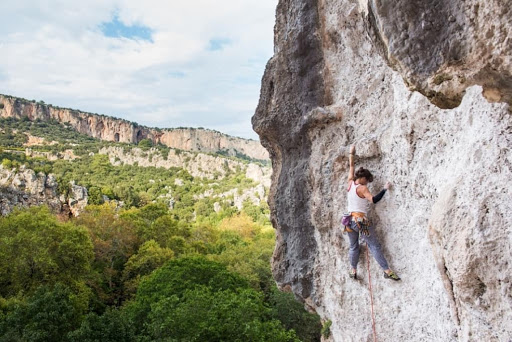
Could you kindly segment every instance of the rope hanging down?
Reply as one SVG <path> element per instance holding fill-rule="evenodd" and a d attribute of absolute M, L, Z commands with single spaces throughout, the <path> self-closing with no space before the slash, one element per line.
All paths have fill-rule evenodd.
<path fill-rule="evenodd" d="M 374 342 L 377 342 L 376 330 L 375 317 L 374 311 L 373 294 L 371 279 L 370 270 L 370 266 L 369 249 L 367 241 L 366 243 L 366 248 L 367 266 L 368 270 L 369 286 L 371 303 L 372 323 Z"/>

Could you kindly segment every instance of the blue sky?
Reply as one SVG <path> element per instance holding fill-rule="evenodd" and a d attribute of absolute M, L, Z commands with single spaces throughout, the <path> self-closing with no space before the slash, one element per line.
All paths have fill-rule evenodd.
<path fill-rule="evenodd" d="M 198 0 L 191 2 L 154 0 L 144 2 L 133 0 L 89 0 L 85 2 L 64 2 L 60 0 L 21 1 L 0 3 L 0 13 L 5 13 L 0 28 L 0 46 L 4 52 L 0 57 L 0 93 L 40 100 L 61 106 L 128 119 L 148 126 L 167 127 L 205 127 L 242 137 L 258 139 L 249 122 L 258 102 L 260 84 L 266 63 L 273 53 L 273 29 L 277 0 L 226 0 L 221 2 L 210 0 Z"/>
<path fill-rule="evenodd" d="M 148 41 L 152 43 L 154 42 L 152 38 L 153 31 L 150 27 L 135 23 L 130 25 L 128 25 L 121 21 L 117 13 L 115 13 L 110 21 L 102 23 L 100 26 L 101 31 L 106 37 L 117 38 L 124 38 L 138 40 L 143 40 Z"/>

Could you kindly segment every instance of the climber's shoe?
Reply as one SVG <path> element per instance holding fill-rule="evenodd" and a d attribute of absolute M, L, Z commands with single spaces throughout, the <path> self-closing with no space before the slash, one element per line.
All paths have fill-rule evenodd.
<path fill-rule="evenodd" d="M 358 279 L 357 276 L 357 271 L 351 270 L 349 272 L 349 277 L 352 279 L 356 280 Z"/>
<path fill-rule="evenodd" d="M 389 279 L 391 279 L 397 281 L 401 280 L 401 278 L 392 271 L 391 271 L 388 273 L 384 272 L 384 278 Z"/>

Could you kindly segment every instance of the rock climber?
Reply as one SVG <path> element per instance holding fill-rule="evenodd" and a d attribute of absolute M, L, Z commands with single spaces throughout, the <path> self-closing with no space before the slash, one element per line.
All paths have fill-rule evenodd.
<path fill-rule="evenodd" d="M 397 274 L 390 269 L 386 260 L 382 253 L 375 229 L 370 222 L 367 216 L 370 203 L 378 203 L 382 198 L 391 185 L 388 181 L 383 190 L 373 197 L 367 186 L 373 180 L 373 176 L 370 171 L 361 167 L 355 172 L 354 165 L 355 145 L 351 145 L 349 155 L 349 163 L 350 165 L 348 179 L 348 203 L 349 223 L 346 227 L 350 243 L 349 257 L 351 266 L 350 277 L 357 280 L 357 265 L 359 260 L 360 250 L 359 239 L 360 233 L 366 242 L 373 256 L 383 270 L 385 278 L 391 279 L 396 281 L 400 280 Z"/>

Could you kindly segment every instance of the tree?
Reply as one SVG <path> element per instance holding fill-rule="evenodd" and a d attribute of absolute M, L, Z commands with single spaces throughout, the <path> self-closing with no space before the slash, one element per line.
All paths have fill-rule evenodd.
<path fill-rule="evenodd" d="M 187 240 L 191 234 L 190 228 L 186 223 L 175 220 L 171 215 L 165 215 L 159 217 L 148 227 L 142 232 L 142 236 L 143 240 L 155 240 L 160 246 L 172 249 L 176 255 L 183 254 L 187 248 Z"/>
<path fill-rule="evenodd" d="M 225 341 L 299 341 L 294 332 L 285 330 L 278 321 L 269 319 L 270 310 L 265 306 L 261 295 L 251 289 L 212 291 L 209 287 L 200 286 L 185 291 L 181 299 L 177 296 L 169 296 L 154 304 L 148 320 L 148 334 L 152 340 L 176 340 L 220 342 Z"/>
<path fill-rule="evenodd" d="M 10 160 L 6 158 L 3 159 L 1 165 L 2 163 L 3 168 L 9 170 L 13 168 L 13 162 Z"/>
<path fill-rule="evenodd" d="M 43 286 L 37 289 L 31 297 L 29 297 L 26 303 L 22 302 L 16 303 L 8 310 L 8 314 L 0 319 L 0 342 L 16 341 L 50 342 L 59 341 L 68 341 L 67 334 L 77 328 L 81 314 L 80 310 L 71 290 L 62 284 L 57 284 L 54 286 Z"/>
<path fill-rule="evenodd" d="M 209 287 L 215 291 L 226 289 L 246 288 L 248 285 L 246 281 L 238 275 L 228 272 L 224 266 L 218 263 L 208 260 L 203 257 L 183 257 L 183 258 L 172 260 L 142 280 L 137 290 L 136 298 L 135 302 L 130 305 L 128 309 L 131 315 L 133 323 L 137 326 L 138 331 L 142 332 L 143 323 L 148 319 L 148 315 L 151 310 L 151 305 L 171 295 L 176 295 L 178 299 L 182 297 L 185 291 L 201 285 Z"/>
<path fill-rule="evenodd" d="M 230 272 L 221 264 L 207 260 L 203 257 L 194 256 L 172 260 L 142 280 L 134 301 L 125 308 L 139 336 L 146 336 L 151 340 L 223 341 L 247 340 L 258 341 L 298 341 L 294 333 L 285 331 L 279 322 L 271 319 L 271 309 L 264 304 L 262 295 L 250 288 L 247 281 L 239 276 Z"/>
<path fill-rule="evenodd" d="M 6 297 L 15 296 L 19 293 L 29 294 L 42 284 L 55 284 L 59 282 L 68 286 L 75 291 L 85 291 L 83 284 L 90 275 L 93 256 L 93 247 L 86 229 L 70 223 L 61 223 L 51 214 L 48 208 L 43 206 L 20 210 L 16 210 L 7 217 L 0 217 L 0 295 Z"/>
<path fill-rule="evenodd" d="M 90 204 L 94 204 L 99 205 L 104 203 L 103 197 L 101 191 L 101 189 L 95 186 L 91 186 L 89 187 L 88 188 L 88 203 Z"/>
<path fill-rule="evenodd" d="M 142 139 L 138 144 L 139 147 L 144 150 L 148 150 L 153 146 L 153 142 L 149 139 Z"/>
<path fill-rule="evenodd" d="M 247 238 L 252 238 L 261 231 L 261 226 L 253 222 L 253 221 L 246 213 L 242 213 L 236 216 L 226 218 L 220 223 L 219 228 L 222 230 L 230 231 L 234 231 L 241 235 L 242 237 Z"/>
<path fill-rule="evenodd" d="M 205 254 L 213 251 L 213 247 L 218 240 L 220 235 L 220 233 L 216 227 L 209 225 L 202 224 L 194 227 L 191 231 L 191 236 L 189 239 L 189 250 L 194 253 Z"/>
<path fill-rule="evenodd" d="M 292 293 L 287 293 L 279 291 L 275 285 L 273 284 L 269 301 L 272 307 L 273 313 L 273 318 L 280 321 L 286 329 L 294 329 L 301 340 L 305 342 L 320 342 L 321 338 L 320 338 L 322 326 L 319 316 L 306 311 L 301 303 L 297 301 Z"/>
<path fill-rule="evenodd" d="M 123 272 L 123 280 L 125 283 L 125 291 L 129 293 L 135 293 L 137 287 L 141 278 L 144 276 L 148 275 L 153 271 L 162 266 L 166 262 L 170 260 L 175 256 L 172 250 L 168 248 L 162 248 L 158 243 L 153 240 L 149 240 L 142 245 L 137 253 L 137 254 L 132 255 L 126 263 Z"/>
<path fill-rule="evenodd" d="M 98 281 L 92 284 L 100 297 L 101 301 L 107 305 L 118 304 L 123 300 L 123 292 L 121 275 L 126 262 L 135 252 L 139 243 L 134 225 L 130 221 L 118 216 L 114 205 L 110 203 L 100 205 L 91 205 L 87 206 L 85 211 L 77 218 L 75 222 L 86 227 L 89 232 L 94 248 L 94 260 L 93 265 L 99 276 Z"/>
<path fill-rule="evenodd" d="M 100 316 L 94 313 L 88 314 L 83 321 L 79 329 L 72 332 L 68 335 L 70 342 L 131 342 L 135 340 L 134 331 L 133 327 L 125 316 L 120 310 L 114 309 L 108 309 L 104 314 Z"/>
<path fill-rule="evenodd" d="M 266 239 L 261 238 L 255 241 L 248 241 L 241 243 L 237 243 L 233 244 L 227 243 L 219 254 L 212 254 L 208 256 L 209 259 L 221 263 L 226 266 L 229 271 L 234 272 L 241 275 L 249 281 L 251 287 L 268 295 L 271 287 L 274 283 L 271 273 L 270 262 L 275 243 L 273 238 Z M 226 234 L 220 238 L 219 246 L 222 244 L 222 240 L 226 238 Z"/>
<path fill-rule="evenodd" d="M 137 192 L 134 188 L 133 186 L 127 185 L 120 185 L 115 188 L 114 193 L 115 191 L 115 197 L 116 197 L 123 201 L 126 207 L 139 206 L 140 202 L 140 198 Z"/>

